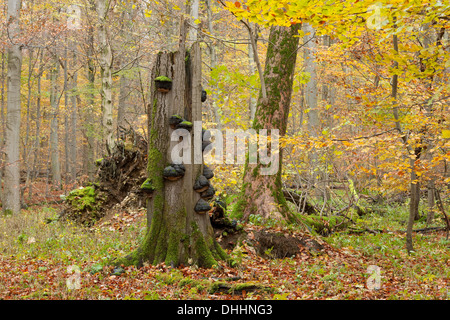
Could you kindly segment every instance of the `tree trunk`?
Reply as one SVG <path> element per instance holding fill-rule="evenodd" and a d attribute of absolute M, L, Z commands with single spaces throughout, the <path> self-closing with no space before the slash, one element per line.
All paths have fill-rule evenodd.
<path fill-rule="evenodd" d="M 148 110 L 149 122 L 148 181 L 154 190 L 147 202 L 147 212 L 148 224 L 146 236 L 138 249 L 128 256 L 118 260 L 115 264 L 135 265 L 140 266 L 146 261 L 152 264 L 163 262 L 167 265 L 173 266 L 195 264 L 202 267 L 211 267 L 216 264 L 218 260 L 225 259 L 226 255 L 215 240 L 208 213 L 204 214 L 195 213 L 194 209 L 201 196 L 193 188 L 194 184 L 202 171 L 202 163 L 197 163 L 198 158 L 194 152 L 194 143 L 189 143 L 183 154 L 187 156 L 187 161 L 183 161 L 185 168 L 185 175 L 179 180 L 175 181 L 165 180 L 163 174 L 165 167 L 172 163 L 172 150 L 179 142 L 170 140 L 174 130 L 169 125 L 169 118 L 174 115 L 178 115 L 194 124 L 192 131 L 182 138 L 191 142 L 200 138 L 199 146 L 201 147 L 201 116 L 201 55 L 199 43 L 195 43 L 189 52 L 188 58 L 185 62 L 185 41 L 186 33 L 182 29 L 179 51 L 170 53 L 159 53 L 153 69 L 153 78 L 160 76 L 166 76 L 172 79 L 172 89 L 167 93 L 157 92 L 153 81 L 151 89 L 151 104 Z M 186 25 L 182 24 L 184 30 Z"/>
<path fill-rule="evenodd" d="M 219 109 L 216 102 L 217 98 L 215 89 L 213 89 L 211 96 L 208 100 L 212 110 L 217 129 L 222 129 L 222 123 L 221 116 L 219 112 Z M 208 31 L 212 36 L 213 33 L 212 8 L 213 4 L 213 0 L 207 0 L 206 3 L 207 9 Z M 210 43 L 209 46 L 210 63 L 211 69 L 215 69 L 217 66 L 217 55 L 215 45 L 214 43 Z"/>
<path fill-rule="evenodd" d="M 57 81 L 59 70 L 59 62 L 56 55 L 56 50 L 53 59 L 54 59 L 53 64 L 50 71 L 50 103 L 52 111 L 51 116 L 50 148 L 51 158 L 51 162 L 52 184 L 55 189 L 60 190 L 62 186 L 61 185 L 61 173 L 59 151 L 59 142 L 58 125 L 59 107 L 58 86 Z"/>
<path fill-rule="evenodd" d="M 16 214 L 20 212 L 20 137 L 21 107 L 20 86 L 21 88 L 21 73 L 22 57 L 21 46 L 16 38 L 19 34 L 20 30 L 19 21 L 21 4 L 21 0 L 8 0 L 7 18 L 8 24 L 8 34 L 11 41 L 8 45 L 7 52 L 8 57 L 7 78 L 7 113 L 5 139 L 5 149 L 6 155 L 5 160 L 4 179 L 5 189 L 4 187 L 3 211 L 7 214 Z"/>
<path fill-rule="evenodd" d="M 0 138 L 0 202 L 3 202 L 3 183 L 4 157 L 4 139 L 6 130 L 5 111 L 5 71 L 5 56 L 3 52 L 1 54 L 1 75 L 0 108 L 0 122 L 1 128 L 0 126 L 1 131 Z"/>
<path fill-rule="evenodd" d="M 263 76 L 267 94 L 267 98 L 264 97 L 261 89 L 254 121 L 252 128 L 256 131 L 261 129 L 278 130 L 280 135 L 284 135 L 286 130 L 292 90 L 294 72 L 297 54 L 299 23 L 288 28 L 277 26 L 271 27 L 268 45 L 265 68 Z M 265 218 L 282 219 L 288 219 L 292 218 L 282 191 L 281 174 L 282 155 L 280 150 L 278 157 L 278 166 L 273 174 L 261 173 L 268 168 L 259 161 L 255 164 L 250 163 L 247 157 L 242 187 L 238 203 L 235 208 L 238 213 L 242 213 L 245 220 L 252 214 L 258 214 Z"/>
<path fill-rule="evenodd" d="M 43 50 L 41 50 L 39 54 L 39 70 L 37 76 L 37 87 L 36 110 L 36 119 L 35 140 L 33 162 L 33 180 L 36 179 L 40 171 L 40 163 L 38 166 L 40 155 L 40 145 L 41 141 L 40 137 L 41 117 L 41 79 L 43 72 L 44 68 L 43 57 Z M 29 200 L 32 196 L 32 189 L 34 185 L 30 184 L 29 193 Z"/>
<path fill-rule="evenodd" d="M 253 75 L 256 71 L 256 66 L 254 54 L 255 54 L 253 50 L 251 42 L 248 45 L 248 49 L 249 67 L 250 75 Z M 249 99 L 250 120 L 252 124 L 253 123 L 255 116 L 257 104 L 257 102 L 256 98 L 251 95 Z M 253 34 L 257 35 L 257 26 L 255 23 L 255 33 Z M 255 38 L 255 42 L 257 45 L 257 41 Z"/>
<path fill-rule="evenodd" d="M 107 31 L 107 17 L 109 9 L 109 0 L 99 0 L 96 2 L 97 6 L 97 11 L 99 19 L 98 34 L 100 49 L 100 67 L 102 82 L 101 90 L 102 104 L 102 112 L 103 118 L 102 122 L 103 132 L 103 138 L 108 154 L 112 153 L 115 145 L 115 141 L 113 138 L 113 116 L 112 93 L 112 74 L 111 70 L 113 59 L 110 41 L 109 42 Z"/>
<path fill-rule="evenodd" d="M 305 96 L 305 101 L 307 113 L 307 125 L 309 136 L 316 138 L 319 134 L 320 130 L 320 126 L 318 104 L 318 90 L 317 67 L 316 55 L 317 47 L 315 34 L 315 30 L 307 23 L 302 25 L 305 33 L 304 40 L 305 51 L 304 54 L 304 59 L 305 71 L 310 74 L 310 80 L 306 83 L 304 92 Z M 320 189 L 318 188 L 320 180 L 320 171 L 318 168 L 320 164 L 318 160 L 319 156 L 316 149 L 312 149 L 309 156 L 310 183 L 317 197 L 320 196 Z"/>
<path fill-rule="evenodd" d="M 94 149 L 95 142 L 94 137 L 94 126 L 95 116 L 93 111 L 94 109 L 95 76 L 94 51 L 94 35 L 93 28 L 91 25 L 88 29 L 87 60 L 87 75 L 88 83 L 87 106 L 84 110 L 84 123 L 86 142 L 85 146 L 84 169 L 88 176 L 89 182 L 93 180 L 95 172 Z"/>
<path fill-rule="evenodd" d="M 70 83 L 71 100 L 70 123 L 70 128 L 71 132 L 69 145 L 70 163 L 70 174 L 72 182 L 77 180 L 77 175 L 77 122 L 77 100 L 78 96 L 76 94 L 77 88 L 78 74 L 75 70 Z M 75 45 L 72 41 L 72 46 L 73 56 L 72 63 L 73 63 L 72 67 L 75 67 L 76 61 L 76 54 Z"/>

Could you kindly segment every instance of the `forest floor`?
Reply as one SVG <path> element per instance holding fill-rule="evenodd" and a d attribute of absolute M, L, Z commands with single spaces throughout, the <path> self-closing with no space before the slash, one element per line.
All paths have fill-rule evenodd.
<path fill-rule="evenodd" d="M 232 265 L 221 263 L 213 269 L 202 269 L 194 266 L 168 267 L 163 264 L 155 266 L 145 265 L 141 268 L 127 267 L 119 272 L 106 264 L 111 258 L 120 257 L 136 248 L 145 233 L 145 213 L 143 209 L 132 212 L 120 212 L 88 229 L 69 222 L 55 221 L 59 210 L 58 193 L 52 192 L 53 199 L 46 198 L 47 203 L 31 205 L 18 216 L 0 217 L 0 299 L 119 299 L 176 300 L 181 299 L 234 300 L 251 299 L 283 300 L 304 299 L 335 299 L 339 300 L 380 299 L 408 300 L 413 299 L 435 299 L 442 300 L 450 298 L 450 240 L 446 239 L 445 231 L 414 235 L 415 253 L 406 255 L 404 229 L 406 229 L 407 205 L 392 207 L 383 215 L 370 214 L 360 218 L 358 223 L 369 228 L 385 231 L 377 234 L 370 233 L 352 234 L 346 231 L 336 232 L 329 236 L 320 238 L 325 247 L 319 252 L 304 250 L 295 256 L 282 259 L 270 258 L 270 249 L 266 253 L 266 258 L 257 255 L 253 247 L 245 243 L 228 252 L 233 261 Z M 255 222 L 242 225 L 249 234 L 260 229 L 293 233 L 297 232 L 294 227 L 266 226 Z M 423 222 L 417 222 L 415 228 L 424 227 Z M 36 187 L 37 196 L 41 194 Z"/>

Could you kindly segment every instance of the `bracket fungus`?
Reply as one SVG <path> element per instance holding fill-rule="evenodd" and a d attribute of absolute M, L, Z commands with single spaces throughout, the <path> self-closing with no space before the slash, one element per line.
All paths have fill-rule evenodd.
<path fill-rule="evenodd" d="M 211 207 L 209 203 L 203 199 L 199 199 L 194 208 L 194 211 L 199 214 L 204 214 L 211 210 Z"/>
<path fill-rule="evenodd" d="M 172 80 L 169 78 L 165 76 L 160 76 L 154 79 L 155 83 L 156 89 L 160 92 L 166 93 L 170 91 L 172 87 Z"/>
<path fill-rule="evenodd" d="M 180 116 L 178 115 L 172 115 L 169 119 L 169 124 L 172 129 L 176 129 L 179 124 L 185 120 Z"/>
<path fill-rule="evenodd" d="M 164 168 L 163 175 L 164 178 L 171 181 L 175 181 L 180 179 L 184 176 L 185 170 L 183 165 L 181 164 L 173 164 Z"/>
<path fill-rule="evenodd" d="M 204 175 L 200 175 L 194 184 L 193 188 L 196 192 L 200 193 L 207 190 L 209 188 L 210 184 L 208 180 Z"/>
<path fill-rule="evenodd" d="M 210 185 L 208 189 L 201 193 L 201 198 L 202 198 L 206 200 L 211 200 L 214 196 L 215 195 L 215 191 L 214 187 Z"/>
<path fill-rule="evenodd" d="M 201 102 L 205 102 L 207 98 L 207 93 L 206 91 L 202 89 L 201 96 Z"/>
<path fill-rule="evenodd" d="M 193 125 L 192 122 L 186 121 L 188 120 L 183 120 L 183 121 L 179 123 L 176 127 L 178 130 L 178 128 L 182 129 L 186 129 L 186 130 L 190 131 Z"/>
<path fill-rule="evenodd" d="M 140 188 L 144 193 L 151 194 L 155 189 L 155 188 L 152 183 L 152 180 L 149 178 L 143 182 L 143 183 Z"/>
<path fill-rule="evenodd" d="M 214 175 L 213 170 L 208 167 L 205 165 L 203 165 L 203 175 L 208 179 L 210 179 L 214 177 Z"/>

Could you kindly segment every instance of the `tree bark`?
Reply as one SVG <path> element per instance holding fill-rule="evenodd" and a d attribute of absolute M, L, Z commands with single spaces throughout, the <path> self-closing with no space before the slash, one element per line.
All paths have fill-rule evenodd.
<path fill-rule="evenodd" d="M 3 187 L 2 180 L 3 182 L 4 160 L 4 139 L 6 131 L 5 108 L 5 55 L 2 51 L 1 56 L 1 86 L 0 95 L 1 93 L 0 102 L 0 123 L 1 127 L 0 142 L 0 202 L 3 202 Z"/>
<path fill-rule="evenodd" d="M 165 180 L 162 175 L 165 167 L 172 163 L 171 150 L 180 142 L 171 140 L 171 136 L 174 130 L 169 126 L 169 118 L 177 114 L 195 125 L 189 134 L 189 141 L 193 142 L 196 137 L 201 139 L 201 126 L 196 128 L 196 121 L 201 121 L 201 55 L 199 43 L 194 43 L 185 62 L 185 23 L 183 25 L 179 51 L 175 52 L 158 54 L 153 70 L 153 78 L 160 76 L 166 76 L 172 79 L 172 89 L 167 93 L 157 92 L 153 80 L 151 90 L 151 104 L 148 109 L 149 125 L 148 180 L 155 190 L 147 201 L 147 218 L 148 224 L 146 236 L 138 249 L 126 257 L 115 261 L 115 264 L 135 265 L 140 266 L 145 262 L 156 264 L 163 262 L 167 265 L 175 266 L 195 264 L 202 267 L 211 267 L 216 264 L 218 260 L 225 259 L 226 255 L 215 240 L 213 231 L 208 214 L 199 214 L 194 211 L 197 201 L 201 198 L 199 194 L 192 189 L 197 177 L 202 173 L 202 164 L 195 163 L 194 142 L 190 144 L 183 152 L 190 152 L 189 163 L 184 162 L 185 174 L 180 180 L 175 181 Z"/>
<path fill-rule="evenodd" d="M 78 77 L 77 71 L 75 71 L 70 82 L 71 101 L 70 122 L 70 129 L 71 135 L 69 143 L 70 165 L 70 174 L 72 182 L 77 180 L 77 175 L 77 121 L 77 99 L 78 97 L 76 93 L 77 89 L 77 85 Z M 75 46 L 74 42 L 71 42 L 72 49 L 73 53 L 72 60 L 72 67 L 74 67 L 76 63 L 76 53 Z"/>
<path fill-rule="evenodd" d="M 103 132 L 103 138 L 108 154 L 113 152 L 115 145 L 115 141 L 113 138 L 113 116 L 112 93 L 112 74 L 111 70 L 112 66 L 113 58 L 110 41 L 108 38 L 107 29 L 107 17 L 109 9 L 109 0 L 97 0 L 97 10 L 99 21 L 98 34 L 100 49 L 100 55 L 99 59 L 102 82 L 101 90 L 102 104 L 102 112 L 103 118 L 102 122 Z"/>
<path fill-rule="evenodd" d="M 15 214 L 19 213 L 21 208 L 20 199 L 20 134 L 21 112 L 21 99 L 20 95 L 22 56 L 21 46 L 17 38 L 20 32 L 19 20 L 20 16 L 21 0 L 8 0 L 7 22 L 8 32 L 11 43 L 8 43 L 7 53 L 8 57 L 7 78 L 7 113 L 5 139 L 5 149 L 6 155 L 5 159 L 4 180 L 5 185 L 4 189 L 3 210 L 6 214 Z"/>
<path fill-rule="evenodd" d="M 299 24 L 288 27 L 272 26 L 270 32 L 264 74 L 264 81 L 268 98 L 264 98 L 261 90 L 258 100 L 257 108 L 252 128 L 256 131 L 263 129 L 271 130 L 278 129 L 280 136 L 284 135 L 286 130 L 291 98 L 294 72 L 297 54 Z M 288 208 L 282 191 L 281 172 L 282 154 L 280 149 L 279 156 L 279 168 L 274 174 L 261 174 L 261 170 L 266 168 L 259 161 L 255 164 L 250 163 L 247 156 L 242 187 L 238 202 L 235 208 L 239 214 L 242 214 L 244 219 L 248 219 L 251 214 L 257 214 L 265 218 L 280 219 L 292 219 L 293 217 Z"/>
<path fill-rule="evenodd" d="M 62 186 L 61 185 L 61 172 L 59 152 L 59 141 L 58 124 L 59 108 L 58 85 L 59 63 L 55 49 L 53 60 L 53 64 L 50 71 L 50 103 L 52 111 L 51 116 L 50 148 L 51 158 L 51 162 L 52 184 L 55 189 L 60 190 Z"/>
<path fill-rule="evenodd" d="M 222 122 L 220 113 L 216 102 L 217 98 L 215 91 L 216 90 L 212 90 L 212 94 L 208 100 L 212 110 L 217 129 L 222 129 Z M 213 22 L 212 18 L 213 16 L 212 12 L 213 0 L 206 0 L 207 12 L 207 16 L 208 32 L 212 35 L 214 30 L 213 27 Z M 217 55 L 215 45 L 214 43 L 210 43 L 209 46 L 210 63 L 211 69 L 215 69 L 217 66 Z"/>
<path fill-rule="evenodd" d="M 87 37 L 87 77 L 88 81 L 87 104 L 86 108 L 84 108 L 84 129 L 86 140 L 85 146 L 84 169 L 88 176 L 89 182 L 93 180 L 95 172 L 94 149 L 95 144 L 94 135 L 94 126 L 95 116 L 93 111 L 94 109 L 95 76 L 94 51 L 94 31 L 92 26 L 89 25 Z M 93 5 L 91 2 L 91 10 L 94 10 Z"/>

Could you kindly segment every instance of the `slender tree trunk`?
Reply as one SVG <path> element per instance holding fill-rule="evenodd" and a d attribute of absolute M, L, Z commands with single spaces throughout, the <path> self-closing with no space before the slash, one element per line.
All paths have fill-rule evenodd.
<path fill-rule="evenodd" d="M 84 167 L 90 181 L 94 178 L 95 169 L 94 152 L 95 143 L 94 134 L 94 128 L 95 116 L 93 111 L 94 107 L 95 77 L 94 50 L 94 33 L 92 25 L 88 30 L 87 65 L 88 90 L 87 97 L 87 106 L 84 110 L 84 124 L 86 140 L 85 148 Z"/>
<path fill-rule="evenodd" d="M 108 154 L 113 152 L 115 145 L 115 141 L 113 138 L 113 116 L 112 93 L 112 75 L 111 71 L 113 60 L 113 58 L 110 41 L 108 37 L 107 28 L 107 18 L 110 4 L 109 0 L 97 0 L 97 10 L 99 21 L 98 34 L 100 49 L 100 59 L 99 57 L 102 85 L 101 89 L 102 105 L 102 112 L 103 118 L 102 122 L 103 132 L 103 138 Z"/>
<path fill-rule="evenodd" d="M 251 42 L 248 45 L 248 53 L 250 74 L 253 75 L 256 71 L 256 65 L 255 60 L 254 53 Z M 252 124 L 254 122 L 257 104 L 257 99 L 252 96 L 251 95 L 249 99 L 249 102 L 250 118 Z M 254 31 L 255 36 L 258 34 L 256 30 L 257 26 L 255 23 L 254 28 L 255 26 L 255 33 Z M 255 43 L 257 47 L 257 39 L 255 39 Z"/>
<path fill-rule="evenodd" d="M 258 134 L 260 129 L 279 130 L 279 135 L 284 135 L 286 130 L 291 98 L 294 72 L 297 54 L 299 23 L 288 28 L 276 26 L 271 27 L 266 58 L 265 68 L 262 83 L 265 83 L 267 97 L 264 97 L 261 89 L 254 121 L 252 127 Z M 278 156 L 278 166 L 272 174 L 263 173 L 262 170 L 270 169 L 266 167 L 260 162 L 252 164 L 247 157 L 242 187 L 238 203 L 235 208 L 246 220 L 252 214 L 260 215 L 265 218 L 280 219 L 291 219 L 292 216 L 288 208 L 282 191 L 281 172 L 282 154 L 280 149 Z"/>
<path fill-rule="evenodd" d="M 6 150 L 4 177 L 5 189 L 4 187 L 3 211 L 7 214 L 16 214 L 20 212 L 21 205 L 20 200 L 20 134 L 21 112 L 21 99 L 20 95 L 21 79 L 21 71 L 22 59 L 21 44 L 17 42 L 20 31 L 19 21 L 20 17 L 21 0 L 8 0 L 7 18 L 8 28 L 8 33 L 11 40 L 7 45 L 8 64 L 7 79 L 7 114 L 5 138 L 6 142 Z"/>
<path fill-rule="evenodd" d="M 307 113 L 307 126 L 309 135 L 314 138 L 318 137 L 320 130 L 320 126 L 318 104 L 318 90 L 317 67 L 316 54 L 317 50 L 317 46 L 315 34 L 315 30 L 308 24 L 303 24 L 303 29 L 305 34 L 304 39 L 304 44 L 305 50 L 304 55 L 305 71 L 309 73 L 311 79 L 306 83 L 304 92 L 305 96 L 305 101 Z M 319 169 L 320 164 L 318 160 L 319 156 L 316 149 L 312 149 L 309 155 L 310 167 L 310 177 L 315 196 L 320 196 L 320 192 L 318 188 L 320 183 L 320 179 L 321 171 Z"/>
<path fill-rule="evenodd" d="M 189 0 L 189 13 L 191 17 L 191 24 L 195 26 L 195 22 L 199 17 L 199 12 L 200 0 Z M 197 29 L 193 27 L 192 26 L 189 30 L 188 39 L 189 43 L 193 43 L 193 42 L 197 41 L 198 35 Z"/>
<path fill-rule="evenodd" d="M 0 202 L 3 202 L 3 182 L 4 160 L 4 139 L 6 132 L 5 106 L 5 56 L 3 52 L 1 54 L 1 84 L 0 95 L 1 93 L 0 102 L 0 123 L 1 127 L 0 142 Z"/>
<path fill-rule="evenodd" d="M 68 50 L 67 46 L 68 44 L 66 40 L 66 45 L 64 51 L 64 74 L 63 72 L 64 78 L 64 128 L 65 126 L 64 135 L 64 146 L 65 164 L 64 162 L 65 168 L 65 184 L 68 184 L 70 180 L 70 176 L 69 174 L 71 161 L 70 163 L 69 144 L 70 139 L 69 112 L 69 97 L 68 74 Z"/>
<path fill-rule="evenodd" d="M 220 113 L 216 102 L 217 98 L 215 90 L 211 90 L 212 92 L 211 96 L 208 99 L 212 109 L 217 130 L 222 128 L 222 122 Z M 207 9 L 208 31 L 211 35 L 214 31 L 213 24 L 213 16 L 212 12 L 213 0 L 206 0 Z M 210 61 L 211 69 L 215 69 L 217 66 L 217 56 L 216 49 L 214 43 L 209 44 L 209 49 Z"/>
<path fill-rule="evenodd" d="M 62 186 L 61 173 L 61 167 L 59 153 L 59 133 L 58 131 L 59 103 L 58 86 L 59 62 L 56 55 L 56 50 L 55 52 L 54 60 L 50 72 L 50 103 L 52 111 L 51 120 L 50 144 L 51 160 L 51 164 L 52 182 L 53 186 L 56 190 L 60 190 Z"/>
<path fill-rule="evenodd" d="M 40 163 L 38 166 L 40 155 L 40 145 L 41 141 L 40 137 L 41 117 L 41 79 L 43 72 L 44 68 L 43 59 L 43 50 L 41 50 L 39 54 L 39 70 L 37 76 L 37 87 L 36 110 L 36 122 L 35 141 L 33 163 L 33 179 L 35 181 L 41 170 Z M 32 196 L 32 189 L 34 185 L 30 184 L 29 193 L 29 200 Z"/>
<path fill-rule="evenodd" d="M 164 261 L 166 265 L 177 266 L 181 264 L 188 265 L 194 264 L 203 267 L 211 267 L 216 264 L 218 259 L 225 259 L 226 255 L 215 240 L 208 213 L 204 214 L 197 213 L 194 209 L 201 196 L 193 190 L 194 184 L 202 171 L 202 164 L 195 163 L 195 144 L 194 139 L 200 139 L 201 146 L 201 126 L 197 126 L 196 122 L 201 122 L 201 55 L 199 43 L 195 42 L 189 53 L 189 57 L 185 63 L 185 32 L 182 32 L 179 51 L 168 53 L 158 53 L 153 72 L 153 78 L 162 75 L 172 78 L 172 89 L 167 93 L 158 92 L 153 82 L 151 89 L 151 105 L 148 110 L 149 120 L 149 134 L 148 181 L 153 190 L 147 202 L 147 209 L 148 221 L 147 232 L 139 248 L 127 257 L 117 260 L 115 264 L 135 265 L 140 266 L 147 261 L 154 265 Z M 191 132 L 185 131 L 184 139 L 193 143 L 188 143 L 183 151 L 188 161 L 183 161 L 185 168 L 185 174 L 177 181 L 164 180 L 163 175 L 164 168 L 172 162 L 172 149 L 179 144 L 178 139 L 171 141 L 171 137 L 174 131 L 169 125 L 169 118 L 174 115 L 178 115 L 194 124 Z"/>
<path fill-rule="evenodd" d="M 413 251 L 413 226 L 415 218 L 418 214 L 418 209 L 420 197 L 420 189 L 415 170 L 415 162 L 420 156 L 420 152 L 413 157 L 414 152 L 410 146 L 408 140 L 401 127 L 397 98 L 398 92 L 398 75 L 393 73 L 391 85 L 392 87 L 391 96 L 394 105 L 393 110 L 395 121 L 395 126 L 401 137 L 410 157 L 410 165 L 411 169 L 410 182 L 410 201 L 409 216 L 407 225 L 406 240 L 406 249 L 409 254 Z M 398 53 L 398 39 L 397 35 L 393 35 L 393 50 Z M 394 61 L 393 70 L 398 69 L 398 62 Z"/>
<path fill-rule="evenodd" d="M 72 182 L 77 180 L 77 175 L 77 101 L 78 95 L 76 94 L 77 88 L 78 75 L 75 70 L 70 84 L 71 100 L 70 123 L 70 128 L 71 130 L 69 146 L 70 162 L 70 174 Z M 75 43 L 71 41 L 71 45 L 73 54 L 72 59 L 72 63 L 71 67 L 75 67 L 76 63 L 76 52 Z"/>

